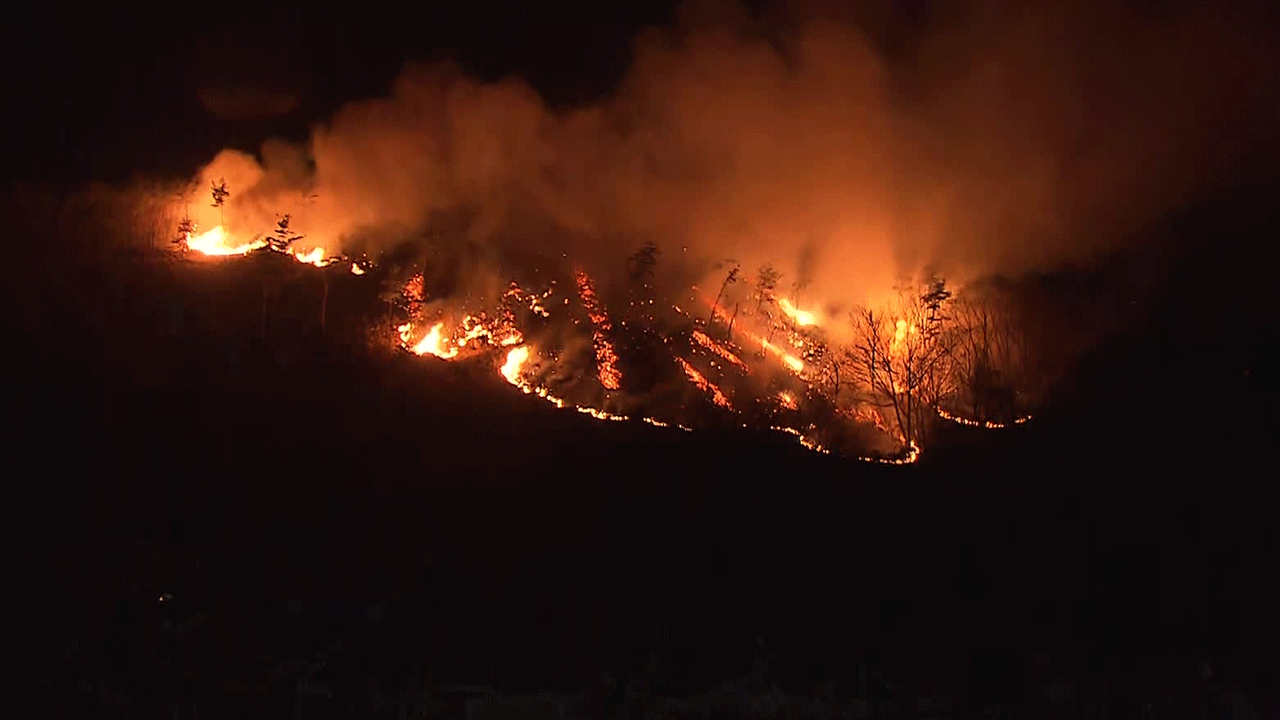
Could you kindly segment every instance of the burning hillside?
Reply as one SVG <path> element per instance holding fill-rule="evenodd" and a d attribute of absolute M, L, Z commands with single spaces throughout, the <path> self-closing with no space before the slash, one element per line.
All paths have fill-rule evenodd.
<path fill-rule="evenodd" d="M 542 287 L 526 287 L 512 279 L 501 292 L 438 293 L 425 278 L 436 275 L 438 260 L 428 257 L 407 267 L 327 254 L 321 247 L 307 249 L 282 217 L 274 235 L 234 239 L 219 226 L 199 234 L 185 223 L 175 244 L 188 254 L 213 258 L 278 253 L 325 274 L 343 266 L 366 282 L 388 285 L 388 316 L 395 344 L 404 351 L 445 361 L 487 364 L 518 390 L 605 421 L 637 420 L 687 431 L 701 427 L 754 427 L 786 434 L 813 451 L 894 463 L 909 463 L 918 458 L 930 421 L 940 419 L 992 428 L 1025 421 L 1024 415 L 964 417 L 956 408 L 966 397 L 967 366 L 950 359 L 986 353 L 985 359 L 971 361 L 991 370 L 993 338 L 1008 339 L 1014 328 L 985 326 L 988 337 L 980 341 L 946 313 L 953 303 L 941 280 L 920 296 L 905 293 L 892 321 L 867 310 L 871 323 L 851 344 L 830 341 L 817 314 L 776 293 L 776 272 L 763 267 L 753 288 L 738 283 L 739 265 L 728 271 L 714 299 L 691 286 L 674 303 L 652 284 L 656 261 L 625 290 L 601 295 L 591 274 L 567 259 L 541 271 Z M 529 276 L 528 268 L 500 267 L 492 272 Z M 1018 358 L 999 357 L 1000 367 L 1011 368 Z M 988 407 L 970 402 L 968 406 L 985 413 Z"/>
<path fill-rule="evenodd" d="M 784 428 L 813 447 L 851 456 L 915 457 L 941 422 L 1004 428 L 1024 421 L 1058 367 L 1045 360 L 1045 347 L 1062 341 L 1002 290 L 979 282 L 1088 258 L 1122 241 L 1190 193 L 1230 177 L 1232 164 L 1269 136 L 1263 119 L 1275 96 L 1258 72 L 1271 52 L 1269 38 L 1231 28 L 1227 11 L 1189 8 L 1151 25 L 1121 12 L 1045 3 L 990 17 L 980 7 L 938 37 L 922 28 L 908 63 L 883 49 L 858 23 L 805 6 L 770 32 L 731 4 L 688 14 L 637 39 L 631 65 L 610 92 L 577 105 L 554 106 L 521 78 L 485 83 L 449 63 L 407 63 L 386 95 L 349 103 L 313 126 L 305 143 L 268 139 L 255 154 L 229 149 L 217 154 L 180 193 L 180 246 L 193 253 L 223 257 L 278 253 L 325 274 L 342 267 L 384 293 L 387 344 L 439 360 L 489 363 L 516 387 L 608 419 L 642 417 L 673 425 Z M 1211 67 L 1237 71 L 1238 97 L 1221 97 Z M 1184 49 L 1213 47 L 1213 64 Z"/>

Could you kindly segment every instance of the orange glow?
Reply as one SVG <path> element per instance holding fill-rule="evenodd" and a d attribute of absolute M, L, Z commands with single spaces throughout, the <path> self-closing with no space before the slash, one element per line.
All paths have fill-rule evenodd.
<path fill-rule="evenodd" d="M 354 275 L 363 275 L 366 271 L 357 264 L 353 263 L 351 267 L 351 273 Z"/>
<path fill-rule="evenodd" d="M 791 410 L 798 410 L 798 404 L 796 399 L 792 393 L 783 391 L 784 392 L 779 392 L 777 396 L 782 407 Z"/>
<path fill-rule="evenodd" d="M 955 423 L 968 426 L 985 428 L 990 429 L 1001 429 L 1026 423 L 1032 419 L 1032 415 L 1021 416 L 1015 419 L 1010 423 L 1003 423 L 991 421 L 979 421 L 955 415 L 946 411 L 941 408 L 937 408 L 937 414 L 942 418 Z"/>
<path fill-rule="evenodd" d="M 520 374 L 530 357 L 530 350 L 528 346 L 523 345 L 511 349 L 507 355 L 506 360 L 501 369 L 502 374 L 511 384 L 519 386 L 520 382 Z"/>
<path fill-rule="evenodd" d="M 442 336 L 444 324 L 442 321 L 435 324 L 423 338 L 410 349 L 417 355 L 431 354 L 443 359 L 449 359 L 455 357 L 459 352 L 457 348 L 449 345 Z"/>
<path fill-rule="evenodd" d="M 739 357 L 717 342 L 700 330 L 694 330 L 692 334 L 693 339 L 699 344 L 715 353 L 716 355 L 737 367 L 744 373 L 750 373 L 749 368 Z"/>
<path fill-rule="evenodd" d="M 267 242 L 262 239 L 257 239 L 244 243 L 236 243 L 229 238 L 224 228 L 220 225 L 196 236 L 188 232 L 186 239 L 186 245 L 190 249 L 208 256 L 227 256 L 242 255 L 267 246 Z"/>
<path fill-rule="evenodd" d="M 813 313 L 800 310 L 793 306 L 790 301 L 784 298 L 778 298 L 778 305 L 783 312 L 801 326 L 809 326 L 817 324 L 817 318 Z"/>
<path fill-rule="evenodd" d="M 323 267 L 337 261 L 337 258 L 326 258 L 326 253 L 323 247 L 315 247 L 308 251 L 300 253 L 291 247 L 286 252 L 301 263 L 313 265 L 317 267 Z"/>
<path fill-rule="evenodd" d="M 714 403 L 720 406 L 731 410 L 732 406 L 726 396 L 721 392 L 719 388 L 709 381 L 695 368 L 682 358 L 676 356 L 676 359 L 692 383 L 701 390 L 711 396 Z"/>
<path fill-rule="evenodd" d="M 908 336 L 917 333 L 917 327 L 913 324 L 909 325 L 905 319 L 896 320 L 894 337 L 890 347 L 890 354 L 896 356 L 902 351 L 902 347 Z"/>
<path fill-rule="evenodd" d="M 761 344 L 762 349 L 768 352 L 776 357 L 790 368 L 794 372 L 798 374 L 804 371 L 805 365 L 800 359 L 791 355 L 781 348 L 775 345 L 762 336 L 756 334 L 745 330 L 743 332 L 753 339 Z"/>
<path fill-rule="evenodd" d="M 593 339 L 598 368 L 598 376 L 603 387 L 610 390 L 620 389 L 621 373 L 617 367 L 618 357 L 607 335 L 612 329 L 609 319 L 595 292 L 592 282 L 585 272 L 577 270 L 575 276 L 582 302 L 594 326 Z"/>

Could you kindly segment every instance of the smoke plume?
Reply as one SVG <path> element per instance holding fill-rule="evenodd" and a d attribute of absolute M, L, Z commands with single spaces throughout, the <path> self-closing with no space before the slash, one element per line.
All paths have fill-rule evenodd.
<path fill-rule="evenodd" d="M 885 44 L 883 29 L 811 2 L 775 8 L 768 23 L 731 3 L 701 3 L 688 9 L 674 27 L 648 31 L 635 39 L 633 65 L 611 94 L 581 107 L 553 108 L 517 77 L 485 84 L 449 64 L 406 65 L 388 97 L 351 103 L 315 127 L 305 147 L 269 141 L 256 157 L 227 150 L 200 172 L 200 188 L 224 177 L 232 193 L 225 221 L 235 233 L 269 232 L 279 214 L 292 213 L 294 228 L 331 250 L 375 251 L 423 237 L 425 229 L 453 217 L 459 237 L 498 250 L 517 248 L 617 264 L 644 241 L 658 242 L 664 263 L 686 260 L 693 272 L 732 257 L 753 277 L 755 266 L 770 260 L 785 274 L 780 288 L 806 281 L 804 297 L 832 308 L 881 298 L 895 283 L 929 268 L 961 281 L 980 273 L 1026 271 L 1113 248 L 1144 224 L 1226 177 L 1274 125 L 1277 66 L 1263 19 L 1218 3 L 1165 4 L 1140 11 L 1086 3 L 968 3 L 919 21 Z M 198 202 L 192 205 L 204 227 L 220 222 L 218 211 Z"/>

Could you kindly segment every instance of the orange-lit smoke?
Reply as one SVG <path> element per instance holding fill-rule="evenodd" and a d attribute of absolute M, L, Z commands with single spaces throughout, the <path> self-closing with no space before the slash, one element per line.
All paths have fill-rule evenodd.
<path fill-rule="evenodd" d="M 695 4 L 674 27 L 648 32 L 636 40 L 632 65 L 611 94 L 578 107 L 553 109 L 523 80 L 484 83 L 447 64 L 407 66 L 387 97 L 350 103 L 316 126 L 305 146 L 269 141 L 255 155 L 226 150 L 201 171 L 186 205 L 201 228 L 224 225 L 237 244 L 269 230 L 284 212 L 309 242 L 334 254 L 370 253 L 419 237 L 427 224 L 446 229 L 444 243 L 535 248 L 549 256 L 620 262 L 646 239 L 665 248 L 658 275 L 680 262 L 695 272 L 713 261 L 734 256 L 750 276 L 758 264 L 774 260 L 814 321 L 844 317 L 843 306 L 883 298 L 898 280 L 928 267 L 957 280 L 979 273 L 1040 267 L 1110 247 L 1193 192 L 1231 175 L 1234 162 L 1267 137 L 1273 124 L 1278 67 L 1266 25 L 1223 3 L 1187 3 L 1139 14 L 1126 3 L 978 3 L 946 3 L 888 47 L 876 26 L 813 2 L 791 2 L 765 23 L 727 2 Z M 222 210 L 209 207 L 209 184 L 224 178 L 232 194 Z"/>

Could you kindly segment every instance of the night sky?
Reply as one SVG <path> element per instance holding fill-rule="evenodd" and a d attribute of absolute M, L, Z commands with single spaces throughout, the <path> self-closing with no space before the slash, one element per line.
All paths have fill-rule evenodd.
<path fill-rule="evenodd" d="M 587 13 L 544 9 L 535 18 L 513 10 L 513 6 L 470 2 L 434 15 L 421 8 L 350 14 L 335 8 L 202 12 L 192 8 L 175 10 L 172 16 L 103 5 L 72 16 L 53 6 L 23 8 L 5 24 L 5 68 L 16 97 L 19 163 L 9 169 L 28 179 L 125 178 L 134 170 L 187 173 L 225 146 L 255 147 L 266 135 L 304 136 L 307 125 L 349 100 L 384 95 L 403 61 L 453 59 L 474 75 L 493 80 L 515 72 L 529 79 L 552 103 L 571 102 L 607 91 L 629 61 L 629 39 L 644 26 L 667 21 L 673 8 L 661 5 L 611 7 Z M 219 120 L 203 106 L 199 94 L 212 90 L 294 98 L 291 110 L 279 115 Z"/>
<path fill-rule="evenodd" d="M 679 3 L 663 0 L 656 2 L 600 5 L 588 10 L 575 3 L 541 3 L 533 14 L 516 3 L 470 2 L 437 8 L 431 5 L 376 8 L 318 4 L 302 8 L 245 8 L 225 4 L 180 6 L 167 13 L 103 3 L 69 12 L 57 6 L 32 4 L 11 10 L 4 27 L 4 66 L 15 110 L 10 138 L 16 148 L 8 165 L 10 177 L 42 182 L 127 179 L 134 173 L 188 174 L 223 147 L 255 148 L 266 136 L 304 137 L 309 124 L 325 117 L 347 100 L 384 95 L 404 61 L 452 59 L 470 74 L 492 81 L 514 73 L 526 79 L 554 106 L 597 97 L 615 85 L 629 63 L 633 38 L 646 27 L 670 25 Z M 851 9 L 834 6 L 828 12 L 854 17 L 891 51 L 902 47 L 905 37 L 927 17 L 923 0 L 880 0 Z M 262 111 L 258 117 L 216 118 L 200 101 L 211 90 L 254 98 L 288 98 L 287 112 Z M 785 12 L 745 3 L 762 16 L 762 27 L 786 24 Z"/>

